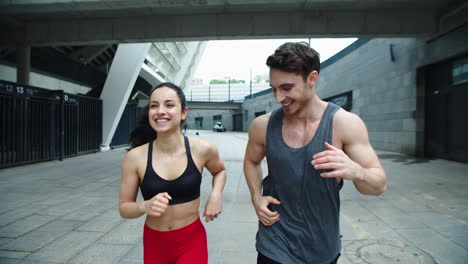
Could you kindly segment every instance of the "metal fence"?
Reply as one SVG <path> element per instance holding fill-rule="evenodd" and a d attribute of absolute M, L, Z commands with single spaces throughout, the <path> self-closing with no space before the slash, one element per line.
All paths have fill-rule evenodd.
<path fill-rule="evenodd" d="M 132 130 L 136 127 L 141 109 L 135 104 L 127 104 L 123 112 L 118 125 L 115 132 L 110 145 L 112 148 L 117 147 L 124 146 L 129 144 L 129 136 Z"/>
<path fill-rule="evenodd" d="M 190 85 L 187 91 L 185 91 L 187 100 L 192 101 L 215 102 L 221 102 L 234 101 L 238 102 L 243 101 L 245 97 L 271 88 L 269 84 L 265 83 L 257 83 L 247 84 L 239 83 L 231 84 L 226 84 L 197 85 Z"/>
<path fill-rule="evenodd" d="M 15 166 L 23 164 L 64 158 L 90 152 L 98 151 L 102 140 L 102 101 L 98 99 L 64 93 L 63 91 L 54 91 L 30 86 L 26 86 L 0 80 L 0 168 Z"/>

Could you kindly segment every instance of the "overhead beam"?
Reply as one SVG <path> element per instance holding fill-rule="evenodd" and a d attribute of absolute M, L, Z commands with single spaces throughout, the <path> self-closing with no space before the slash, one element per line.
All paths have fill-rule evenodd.
<path fill-rule="evenodd" d="M 93 46 L 95 45 L 89 46 L 85 46 L 75 51 L 71 54 L 70 53 L 69 57 L 84 64 L 87 64 L 106 50 L 110 45 L 109 43 L 109 45 Z"/>
<path fill-rule="evenodd" d="M 214 14 L 170 15 L 91 19 L 77 19 L 42 21 L 36 21 L 28 23 L 23 27 L 17 27 L 5 26 L 0 37 L 0 46 L 9 46 L 15 43 L 27 43 L 35 46 L 48 45 L 73 45 L 136 42 L 187 41 L 194 41 L 220 39 L 244 39 L 290 37 L 408 37 L 428 36 L 437 32 L 438 22 L 431 10 L 386 9 L 384 10 L 344 11 L 278 12 L 270 13 Z"/>

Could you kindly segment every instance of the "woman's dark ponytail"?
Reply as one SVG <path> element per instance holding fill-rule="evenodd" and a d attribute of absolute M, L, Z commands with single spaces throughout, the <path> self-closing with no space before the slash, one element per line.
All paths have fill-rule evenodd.
<path fill-rule="evenodd" d="M 130 145 L 130 149 L 132 149 L 145 144 L 152 141 L 156 139 L 157 135 L 157 134 L 150 125 L 149 122 L 148 118 L 149 118 L 148 114 L 149 106 L 145 106 L 142 110 L 137 124 L 135 128 L 130 134 L 129 139 Z"/>

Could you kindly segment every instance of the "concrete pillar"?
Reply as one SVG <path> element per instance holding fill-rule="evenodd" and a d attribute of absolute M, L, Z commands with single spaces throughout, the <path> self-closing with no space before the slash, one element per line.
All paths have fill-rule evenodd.
<path fill-rule="evenodd" d="M 142 65 L 150 47 L 150 43 L 139 43 L 135 44 L 121 44 L 119 45 L 115 55 L 100 98 L 103 100 L 103 141 L 101 145 L 101 150 L 105 151 L 110 149 L 110 143 L 112 139 L 131 92 L 141 69 Z"/>
<path fill-rule="evenodd" d="M 18 84 L 29 85 L 30 81 L 30 62 L 31 50 L 31 46 L 27 45 L 18 45 L 16 50 L 17 68 L 17 82 Z"/>

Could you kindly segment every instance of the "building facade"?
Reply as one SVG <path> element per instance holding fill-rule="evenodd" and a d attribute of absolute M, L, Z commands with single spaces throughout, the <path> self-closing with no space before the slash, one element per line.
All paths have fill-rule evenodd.
<path fill-rule="evenodd" d="M 468 95 L 468 26 L 466 25 L 448 33 L 428 39 L 406 38 L 376 39 L 360 39 L 322 64 L 317 87 L 317 93 L 320 98 L 336 102 L 362 118 L 366 124 L 372 145 L 377 149 L 422 156 L 468 161 L 468 127 L 465 114 L 465 102 Z M 278 107 L 269 89 L 246 99 L 242 105 L 244 131 L 247 131 L 250 124 L 259 114 L 267 113 Z"/>

